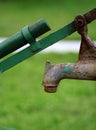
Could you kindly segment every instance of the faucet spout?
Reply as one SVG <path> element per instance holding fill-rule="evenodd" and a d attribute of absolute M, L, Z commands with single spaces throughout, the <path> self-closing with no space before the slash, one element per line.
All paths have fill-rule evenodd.
<path fill-rule="evenodd" d="M 52 65 L 48 60 L 46 63 L 45 73 L 44 74 L 44 78 L 42 83 L 44 87 L 44 89 L 46 92 L 53 93 L 57 91 L 57 88 L 60 80 L 62 76 L 63 75 L 59 72 L 61 72 L 59 67 L 57 66 L 59 65 L 54 65 L 56 66 Z"/>

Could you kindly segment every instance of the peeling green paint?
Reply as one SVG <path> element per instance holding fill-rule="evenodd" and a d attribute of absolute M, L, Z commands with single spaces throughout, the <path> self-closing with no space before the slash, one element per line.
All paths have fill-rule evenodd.
<path fill-rule="evenodd" d="M 73 72 L 74 68 L 74 66 L 70 64 L 66 65 L 62 70 L 62 73 L 69 73 Z"/>

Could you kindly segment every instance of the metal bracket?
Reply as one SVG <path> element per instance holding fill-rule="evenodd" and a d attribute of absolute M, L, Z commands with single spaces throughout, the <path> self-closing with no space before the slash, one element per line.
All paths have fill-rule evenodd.
<path fill-rule="evenodd" d="M 88 32 L 87 21 L 86 16 L 85 18 L 86 14 L 84 17 L 84 15 L 80 15 L 76 16 L 76 17 L 74 21 L 74 24 L 78 33 L 81 35 L 81 45 L 79 53 L 79 59 L 80 61 L 87 60 L 87 61 L 90 60 L 95 60 L 96 58 L 96 44 L 91 40 L 92 39 L 88 37 Z M 92 13 L 90 14 L 89 13 L 86 15 L 90 16 L 88 19 L 91 23 L 95 18 L 96 20 L 96 15 L 90 15 L 93 14 L 94 14 L 94 12 L 90 12 Z"/>

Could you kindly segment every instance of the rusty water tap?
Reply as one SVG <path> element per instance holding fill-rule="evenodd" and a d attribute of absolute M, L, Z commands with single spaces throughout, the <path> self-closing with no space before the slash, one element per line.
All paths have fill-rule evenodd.
<path fill-rule="evenodd" d="M 60 80 L 65 78 L 70 79 L 75 79 L 92 80 L 96 80 L 96 46 L 88 36 L 87 33 L 88 31 L 87 24 L 91 22 L 95 19 L 96 19 L 96 9 L 94 9 L 83 15 L 79 15 L 75 17 L 75 19 L 72 23 L 74 27 L 81 36 L 81 46 L 80 48 L 78 62 L 76 63 L 65 63 L 54 65 L 53 65 L 49 62 L 46 63 L 46 69 L 45 71 L 43 83 L 44 89 L 46 92 L 53 93 L 57 91 L 57 87 L 59 84 Z"/>

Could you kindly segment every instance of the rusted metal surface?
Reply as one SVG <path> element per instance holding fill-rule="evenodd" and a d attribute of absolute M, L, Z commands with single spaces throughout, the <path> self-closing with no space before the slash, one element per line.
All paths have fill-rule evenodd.
<path fill-rule="evenodd" d="M 80 15 L 76 16 L 76 17 L 73 23 L 77 31 L 81 36 L 81 46 L 80 48 L 78 62 L 76 63 L 65 63 L 54 65 L 53 65 L 49 62 L 46 63 L 46 67 L 43 81 L 42 83 L 46 92 L 50 92 L 51 93 L 56 92 L 58 86 L 60 81 L 61 80 L 66 78 L 67 79 L 73 79 L 88 80 L 92 80 L 96 81 L 96 44 L 89 38 L 87 32 L 88 34 L 88 30 L 87 23 L 88 23 L 92 22 L 95 18 L 96 20 L 96 9 L 93 10 L 89 12 L 84 15 Z"/>

